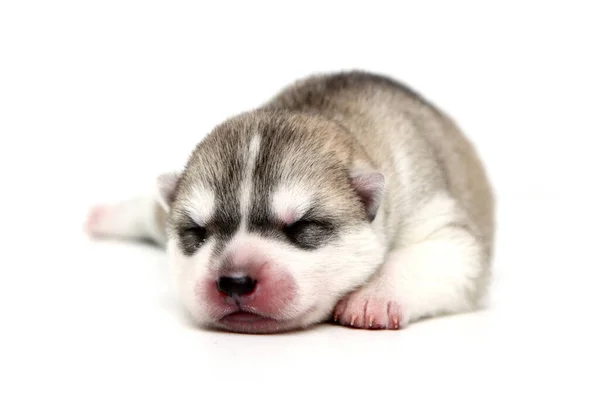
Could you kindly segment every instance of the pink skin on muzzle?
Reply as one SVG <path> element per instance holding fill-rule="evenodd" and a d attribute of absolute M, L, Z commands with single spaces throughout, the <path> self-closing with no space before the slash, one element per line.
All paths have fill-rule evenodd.
<path fill-rule="evenodd" d="M 298 292 L 296 283 L 290 274 L 281 268 L 252 252 L 243 252 L 242 257 L 232 257 L 236 262 L 232 262 L 229 266 L 222 268 L 219 274 L 206 279 L 198 283 L 196 287 L 196 294 L 198 301 L 205 305 L 209 316 L 216 326 L 229 330 L 252 333 L 262 333 L 277 332 L 290 329 L 294 324 L 294 319 L 285 313 L 290 311 L 290 305 L 294 302 Z M 219 278 L 230 276 L 248 276 L 257 282 L 253 291 L 247 294 L 230 296 L 218 290 L 217 283 Z"/>

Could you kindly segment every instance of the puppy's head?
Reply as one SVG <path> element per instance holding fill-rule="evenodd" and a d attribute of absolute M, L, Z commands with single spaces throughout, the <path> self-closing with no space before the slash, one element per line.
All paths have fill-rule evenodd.
<path fill-rule="evenodd" d="M 279 112 L 254 111 L 231 119 L 220 125 L 198 145 L 181 174 L 167 174 L 159 178 L 160 201 L 168 212 L 168 244 L 169 262 L 177 275 L 176 280 L 184 306 L 199 325 L 249 333 L 277 332 L 305 327 L 328 318 L 338 299 L 367 281 L 383 260 L 384 247 L 372 227 L 384 189 L 384 177 L 377 172 L 339 125 L 312 116 Z"/>

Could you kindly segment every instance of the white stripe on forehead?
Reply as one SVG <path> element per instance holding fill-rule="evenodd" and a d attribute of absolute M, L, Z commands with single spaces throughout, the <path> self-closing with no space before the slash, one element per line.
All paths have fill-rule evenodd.
<path fill-rule="evenodd" d="M 313 199 L 310 191 L 306 188 L 299 184 L 283 183 L 274 191 L 272 203 L 272 212 L 281 220 L 286 223 L 293 223 L 299 219 L 310 209 Z"/>
<path fill-rule="evenodd" d="M 255 134 L 251 139 L 249 144 L 248 151 L 245 158 L 245 167 L 242 180 L 240 187 L 240 209 L 242 217 L 241 226 L 243 230 L 246 227 L 247 221 L 249 215 L 251 203 L 251 198 L 253 186 L 253 175 L 260 148 L 261 140 L 259 135 Z"/>
<path fill-rule="evenodd" d="M 209 221 L 213 214 L 215 205 L 215 196 L 212 190 L 201 187 L 194 187 L 185 201 L 183 207 L 187 214 L 199 225 L 204 225 Z"/>

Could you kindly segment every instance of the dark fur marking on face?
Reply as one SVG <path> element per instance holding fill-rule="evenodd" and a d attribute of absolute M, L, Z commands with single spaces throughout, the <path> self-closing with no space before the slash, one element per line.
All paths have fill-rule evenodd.
<path fill-rule="evenodd" d="M 301 220 L 283 229 L 285 234 L 294 245 L 306 250 L 311 250 L 322 246 L 331 240 L 335 237 L 335 229 L 332 224 L 325 222 L 305 220 Z"/>
<path fill-rule="evenodd" d="M 330 219 L 323 219 L 319 220 L 307 218 L 301 219 L 287 226 L 270 216 L 268 219 L 255 221 L 249 228 L 250 232 L 255 233 L 263 237 L 289 244 L 305 250 L 313 250 L 321 247 L 329 243 L 337 237 L 338 230 L 336 225 Z"/>
<path fill-rule="evenodd" d="M 314 249 L 329 242 L 338 236 L 337 232 L 345 226 L 364 223 L 364 210 L 348 182 L 348 170 L 352 148 L 348 141 L 347 133 L 335 123 L 309 114 L 272 110 L 262 110 L 234 118 L 220 125 L 198 145 L 187 164 L 178 193 L 183 201 L 200 183 L 212 191 L 215 199 L 212 218 L 206 224 L 209 240 L 214 241 L 214 255 L 222 253 L 230 240 L 240 228 L 242 221 L 242 212 L 240 205 L 242 182 L 249 172 L 253 183 L 247 223 L 247 230 L 306 249 Z M 281 183 L 306 185 L 315 191 L 314 196 L 313 213 L 310 224 L 293 232 L 284 233 L 281 221 L 277 221 L 271 206 L 273 193 Z M 248 149 L 255 134 L 260 138 L 253 171 L 246 171 Z M 175 221 L 175 226 L 181 226 L 182 222 Z"/>
<path fill-rule="evenodd" d="M 285 162 L 292 162 L 294 157 L 303 154 L 316 152 L 313 141 L 303 141 L 298 139 L 302 136 L 303 125 L 297 124 L 291 124 L 288 119 L 282 119 L 274 116 L 257 130 L 261 138 L 261 144 L 253 173 L 253 189 L 249 219 L 249 230 L 274 239 L 284 241 L 304 249 L 315 249 L 325 244 L 334 238 L 334 224 L 325 220 L 307 220 L 299 221 L 295 227 L 284 227 L 271 210 L 272 195 L 279 183 L 284 181 L 290 176 L 283 176 L 283 171 L 291 175 L 296 174 L 302 176 L 314 174 L 314 182 L 318 182 L 317 174 L 326 174 L 331 170 L 333 176 L 343 176 L 343 168 L 327 159 L 320 158 L 311 162 L 310 158 L 306 158 L 304 163 L 298 162 L 292 170 L 284 167 Z M 295 149 L 291 155 L 290 149 Z"/>
<path fill-rule="evenodd" d="M 180 241 L 180 246 L 183 253 L 188 256 L 192 255 L 205 243 L 209 236 L 208 232 L 206 228 L 198 225 L 190 219 L 189 224 L 182 226 L 178 229 L 178 234 Z"/>

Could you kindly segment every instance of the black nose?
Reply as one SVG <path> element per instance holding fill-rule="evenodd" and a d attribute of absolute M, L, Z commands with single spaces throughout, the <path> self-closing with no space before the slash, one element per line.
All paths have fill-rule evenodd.
<path fill-rule="evenodd" d="M 234 295 L 242 296 L 251 293 L 255 289 L 256 285 L 256 281 L 247 276 L 237 278 L 227 277 L 222 277 L 218 279 L 217 284 L 217 289 L 221 292 L 226 294 L 231 297 Z"/>

